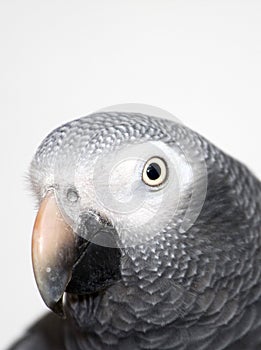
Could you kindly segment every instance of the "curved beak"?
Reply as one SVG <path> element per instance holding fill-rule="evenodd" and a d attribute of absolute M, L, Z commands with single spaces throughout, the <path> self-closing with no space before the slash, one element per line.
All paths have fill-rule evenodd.
<path fill-rule="evenodd" d="M 65 292 L 79 295 L 83 295 L 95 293 L 108 287 L 117 281 L 121 278 L 120 266 L 121 262 L 121 253 L 117 246 L 117 233 L 113 227 L 101 222 L 97 216 L 89 211 L 80 218 L 79 234 L 77 235 L 65 221 L 59 208 L 56 199 L 55 192 L 50 190 L 42 201 L 34 224 L 32 242 L 32 258 L 34 273 L 37 285 L 42 298 L 47 306 L 61 317 L 65 317 L 63 303 L 63 296 Z"/>
<path fill-rule="evenodd" d="M 35 278 L 40 293 L 46 305 L 57 314 L 64 317 L 63 304 L 63 294 L 71 278 L 73 266 L 75 260 L 76 242 L 76 238 L 70 226 L 65 221 L 58 207 L 55 196 L 54 191 L 48 191 L 41 204 L 34 224 L 32 240 L 32 259 Z"/>

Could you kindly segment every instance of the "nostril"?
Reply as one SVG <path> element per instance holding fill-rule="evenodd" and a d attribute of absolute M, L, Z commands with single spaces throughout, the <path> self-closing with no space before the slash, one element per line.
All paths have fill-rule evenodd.
<path fill-rule="evenodd" d="M 67 198 L 69 202 L 74 203 L 78 201 L 79 197 L 79 195 L 76 189 L 74 188 L 69 188 L 67 192 Z"/>

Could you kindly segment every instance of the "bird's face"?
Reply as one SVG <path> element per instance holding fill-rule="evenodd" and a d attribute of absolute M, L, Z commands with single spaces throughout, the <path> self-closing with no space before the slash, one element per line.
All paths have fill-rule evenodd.
<path fill-rule="evenodd" d="M 125 288 L 125 297 L 132 294 L 131 289 L 143 286 L 148 289 L 166 272 L 169 281 L 179 269 L 177 261 L 187 262 L 192 259 L 184 250 L 184 233 L 193 225 L 199 214 L 205 199 L 207 179 L 203 141 L 198 135 L 173 122 L 137 114 L 109 113 L 99 113 L 69 123 L 55 130 L 43 141 L 32 162 L 30 170 L 30 178 L 33 191 L 39 201 L 39 209 L 35 223 L 33 237 L 33 262 L 35 275 L 39 290 L 48 307 L 62 315 L 63 311 L 62 299 L 65 291 L 71 295 L 92 295 L 116 288 Z M 164 282 L 160 284 L 161 293 L 169 290 L 169 283 Z"/>

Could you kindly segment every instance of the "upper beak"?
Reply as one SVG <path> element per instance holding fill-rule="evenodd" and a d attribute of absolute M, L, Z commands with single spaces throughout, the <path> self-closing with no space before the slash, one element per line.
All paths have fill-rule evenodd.
<path fill-rule="evenodd" d="M 32 243 L 32 258 L 34 273 L 37 285 L 41 295 L 44 301 L 48 307 L 61 316 L 64 316 L 62 299 L 65 289 L 71 278 L 73 265 L 75 261 L 76 243 L 76 238 L 70 226 L 65 222 L 59 209 L 56 200 L 55 195 L 53 191 L 49 191 L 41 203 L 35 222 L 33 230 Z"/>
<path fill-rule="evenodd" d="M 56 199 L 55 192 L 50 190 L 42 201 L 34 224 L 32 242 L 32 258 L 34 273 L 37 285 L 41 295 L 44 301 L 48 307 L 60 316 L 65 317 L 63 306 L 63 296 L 65 291 L 69 293 L 80 294 L 90 294 L 106 288 L 121 278 L 120 268 L 121 258 L 121 253 L 117 246 L 116 238 L 117 233 L 112 226 L 99 222 L 97 215 L 93 215 L 89 211 L 81 217 L 81 224 L 79 230 L 80 236 L 76 235 L 70 226 L 66 223 L 58 206 Z M 84 238 L 80 237 L 82 232 L 85 232 Z"/>

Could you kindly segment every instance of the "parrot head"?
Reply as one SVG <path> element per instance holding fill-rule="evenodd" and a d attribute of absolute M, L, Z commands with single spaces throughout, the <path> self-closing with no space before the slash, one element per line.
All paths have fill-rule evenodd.
<path fill-rule="evenodd" d="M 139 335 L 140 343 L 144 341 L 144 333 L 154 332 L 154 343 L 157 349 L 157 329 L 161 336 L 161 345 L 169 339 L 162 332 L 162 327 L 167 328 L 174 324 L 182 326 L 215 321 L 221 326 L 228 323 L 239 309 L 242 289 L 250 290 L 251 286 L 247 285 L 248 265 L 254 264 L 254 254 L 250 255 L 249 250 L 253 252 L 255 234 L 246 234 L 244 228 L 251 215 L 237 194 L 244 192 L 240 179 L 247 175 L 247 170 L 196 133 L 179 123 L 138 113 L 100 112 L 68 123 L 51 132 L 38 148 L 30 166 L 30 183 L 39 206 L 33 231 L 32 246 L 32 256 L 34 272 L 38 288 L 45 303 L 51 310 L 76 322 L 79 329 L 91 329 L 111 343 L 135 330 Z"/>

